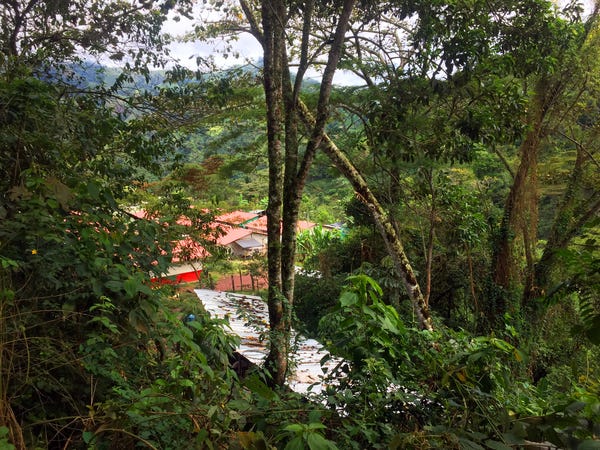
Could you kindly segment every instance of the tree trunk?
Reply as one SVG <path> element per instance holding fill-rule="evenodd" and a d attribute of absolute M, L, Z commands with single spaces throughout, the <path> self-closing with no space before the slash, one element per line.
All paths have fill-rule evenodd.
<path fill-rule="evenodd" d="M 562 68 L 540 78 L 536 84 L 528 119 L 529 129 L 520 148 L 520 163 L 505 205 L 504 215 L 492 263 L 492 281 L 499 287 L 505 290 L 513 289 L 523 281 L 523 293 L 520 307 L 536 296 L 540 289 L 546 284 L 545 273 L 553 256 L 554 250 L 562 247 L 563 236 L 551 235 L 548 244 L 541 261 L 535 263 L 535 248 L 537 244 L 538 199 L 537 194 L 537 165 L 541 143 L 547 133 L 555 130 L 567 114 L 575 105 L 571 105 L 561 110 L 560 100 L 568 89 L 573 89 L 572 82 L 574 77 L 573 66 L 575 60 L 581 62 L 578 58 L 572 59 L 566 51 Z M 600 6 L 600 2 L 595 1 L 593 11 L 588 18 L 585 25 L 585 33 L 580 42 L 579 52 L 585 51 L 586 46 L 598 44 L 590 44 L 588 40 L 596 26 Z M 526 266 L 524 280 L 517 278 L 515 256 L 516 242 L 520 234 L 522 238 Z M 489 319 L 500 316 L 509 309 L 504 296 L 494 296 L 499 300 L 495 308 L 488 308 Z M 587 76 L 583 78 L 580 92 L 575 97 L 575 103 L 586 88 Z"/>
<path fill-rule="evenodd" d="M 310 137 L 300 165 L 298 155 L 298 121 L 297 106 L 301 84 L 301 78 L 304 68 L 305 52 L 308 41 L 311 23 L 312 2 L 308 2 L 307 6 L 308 10 L 304 18 L 302 54 L 300 68 L 293 89 L 288 70 L 284 74 L 284 93 L 286 113 L 286 153 L 284 183 L 282 247 L 282 270 L 283 292 L 291 308 L 293 301 L 294 274 L 297 228 L 300 206 L 303 192 L 310 168 L 323 136 L 326 122 L 329 116 L 329 105 L 334 75 L 342 52 L 345 35 L 353 8 L 356 0 L 345 0 L 336 28 L 321 82 L 317 111 L 317 118 L 313 126 L 309 131 Z"/>
<path fill-rule="evenodd" d="M 427 178 L 429 190 L 431 197 L 431 204 L 429 212 L 429 227 L 426 248 L 426 254 L 425 258 L 426 266 L 426 283 L 424 301 L 425 299 L 425 304 L 429 309 L 429 303 L 431 295 L 432 285 L 433 255 L 435 236 L 435 229 L 437 221 L 436 204 L 437 200 L 436 195 L 436 190 L 434 186 L 433 173 L 433 169 L 429 169 L 427 172 Z"/>
<path fill-rule="evenodd" d="M 266 99 L 269 172 L 269 190 L 267 211 L 268 259 L 268 303 L 270 334 L 270 348 L 265 364 L 272 385 L 282 385 L 285 381 L 287 371 L 288 335 L 284 318 L 284 304 L 282 292 L 281 265 L 281 233 L 280 229 L 281 219 L 283 167 L 283 154 L 284 130 L 282 82 L 284 44 L 285 40 L 285 7 L 282 1 L 265 1 L 262 5 L 264 64 L 264 87 Z"/>
<path fill-rule="evenodd" d="M 537 183 L 537 169 L 539 152 L 544 130 L 544 122 L 555 94 L 546 79 L 540 79 L 537 84 L 529 118 L 530 127 L 520 147 L 520 162 L 505 204 L 504 213 L 494 253 L 492 265 L 492 278 L 495 285 L 501 288 L 504 292 L 499 295 L 489 295 L 496 302 L 485 310 L 490 324 L 494 323 L 511 308 L 507 303 L 506 293 L 520 284 L 521 280 L 517 271 L 518 265 L 515 256 L 515 249 L 519 236 L 521 236 L 527 263 L 526 275 L 533 273 L 533 249 L 537 241 L 538 206 Z"/>
<path fill-rule="evenodd" d="M 299 211 L 304 181 L 297 178 L 299 152 L 298 131 L 298 120 L 295 110 L 295 100 L 288 66 L 283 75 L 285 114 L 285 163 L 283 193 L 282 249 L 281 262 L 283 294 L 288 303 L 288 312 L 286 319 L 291 323 L 291 310 L 293 306 L 296 242 Z M 287 64 L 287 55 L 285 55 L 285 64 Z"/>

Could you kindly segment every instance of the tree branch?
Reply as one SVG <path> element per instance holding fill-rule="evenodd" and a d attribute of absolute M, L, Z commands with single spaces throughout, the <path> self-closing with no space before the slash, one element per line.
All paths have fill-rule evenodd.
<path fill-rule="evenodd" d="M 343 46 L 345 39 L 345 34 L 348 28 L 350 19 L 356 0 L 345 0 L 337 25 L 327 63 L 323 74 L 316 114 L 316 118 L 309 142 L 297 176 L 301 180 L 305 180 L 310 166 L 323 137 L 326 122 L 329 115 L 329 103 L 332 87 L 333 79 L 342 51 Z"/>
<path fill-rule="evenodd" d="M 240 5 L 250 25 L 250 35 L 251 33 L 264 48 L 264 36 L 260 29 L 259 25 L 250 8 L 246 0 L 239 0 Z"/>

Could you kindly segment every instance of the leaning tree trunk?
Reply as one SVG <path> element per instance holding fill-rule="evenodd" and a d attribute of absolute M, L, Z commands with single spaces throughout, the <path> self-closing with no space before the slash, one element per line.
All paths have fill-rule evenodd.
<path fill-rule="evenodd" d="M 350 161 L 328 136 L 324 133 L 321 148 L 334 164 L 352 185 L 357 195 L 369 209 L 385 243 L 389 254 L 394 262 L 397 272 L 401 275 L 407 292 L 418 318 L 420 327 L 427 330 L 434 330 L 428 307 L 425 301 L 415 274 L 411 266 L 401 241 L 395 230 L 391 220 L 370 189 L 362 176 Z M 299 110 L 303 121 L 310 127 L 314 126 L 315 120 L 305 104 L 299 103 Z"/>

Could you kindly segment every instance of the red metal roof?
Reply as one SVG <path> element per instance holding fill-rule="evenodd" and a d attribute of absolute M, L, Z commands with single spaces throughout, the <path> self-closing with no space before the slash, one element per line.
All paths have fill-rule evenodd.
<path fill-rule="evenodd" d="M 175 263 L 198 260 L 208 257 L 211 254 L 205 248 L 193 240 L 189 236 L 176 242 L 172 252 L 172 262 Z"/>
<path fill-rule="evenodd" d="M 258 219 L 247 224 L 246 227 L 247 228 L 262 234 L 267 234 L 267 216 L 262 216 L 258 218 Z M 299 220 L 297 224 L 297 231 L 301 231 L 312 228 L 316 226 L 316 224 L 312 222 L 301 220 Z"/>
<path fill-rule="evenodd" d="M 217 244 L 224 246 L 228 245 L 234 242 L 247 237 L 253 233 L 267 235 L 267 216 L 262 212 L 247 212 L 238 210 L 216 216 L 213 226 L 222 230 L 222 235 L 216 241 Z M 182 257 L 185 259 L 201 259 L 211 254 L 200 245 L 192 242 L 189 237 L 177 243 L 173 252 L 173 261 L 178 262 Z M 300 231 L 312 228 L 317 224 L 312 222 L 300 220 L 297 225 L 297 230 Z M 132 214 L 137 217 L 149 219 L 145 211 L 141 210 Z M 176 223 L 183 225 L 191 225 L 191 222 L 186 217 L 182 217 Z"/>
<path fill-rule="evenodd" d="M 221 225 L 220 228 L 225 233 L 217 239 L 217 244 L 222 245 L 228 245 L 238 240 L 248 236 L 252 234 L 252 231 L 248 229 L 233 227 L 226 225 Z"/>
<path fill-rule="evenodd" d="M 255 218 L 259 216 L 259 214 L 251 212 L 237 211 L 226 213 L 218 216 L 214 219 L 218 222 L 224 223 L 232 225 L 239 225 L 247 221 Z"/>

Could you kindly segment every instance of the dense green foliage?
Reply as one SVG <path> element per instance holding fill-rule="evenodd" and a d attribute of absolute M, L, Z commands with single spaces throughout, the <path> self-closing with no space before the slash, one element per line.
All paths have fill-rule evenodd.
<path fill-rule="evenodd" d="M 190 237 L 213 253 L 206 267 L 223 255 L 213 245 L 212 209 L 264 209 L 268 201 L 264 94 L 260 88 L 260 72 L 240 69 L 202 74 L 180 68 L 151 74 L 149 64 L 165 61 L 159 27 L 172 7 L 190 15 L 187 2 L 81 2 L 10 1 L 0 6 L 0 313 L 0 449 L 67 448 L 84 449 L 181 448 L 284 449 L 384 448 L 403 449 L 511 449 L 532 441 L 581 450 L 600 448 L 600 307 L 598 92 L 597 24 L 582 22 L 580 8 L 570 3 L 559 16 L 546 1 L 357 2 L 362 15 L 350 32 L 356 38 L 364 31 L 380 37 L 346 48 L 339 65 L 361 75 L 366 85 L 336 89 L 326 132 L 350 157 L 385 206 L 421 282 L 436 331 L 422 331 L 371 211 L 323 156 L 317 153 L 301 203 L 300 217 L 324 223 L 346 222 L 340 232 L 318 227 L 297 237 L 296 261 L 305 269 L 296 275 L 294 315 L 298 329 L 319 340 L 340 362 L 326 377 L 323 391 L 302 395 L 271 387 L 261 368 L 239 371 L 238 339 L 227 334 L 228 321 L 209 317 L 191 291 L 151 283 L 152 276 L 167 272 L 177 241 Z M 507 221 L 509 197 L 532 147 L 537 163 L 527 185 L 540 195 L 513 204 L 518 219 Z M 499 242 L 508 235 L 511 247 L 511 284 L 502 287 L 493 276 Z M 123 70 L 80 67 L 82 53 L 123 61 Z M 317 34 L 333 31 L 329 6 L 316 4 L 314 11 Z M 310 84 L 300 97 L 314 108 L 316 87 Z M 541 130 L 538 147 L 522 145 L 538 125 Z M 294 2 L 289 10 L 300 18 L 312 2 Z M 407 33 L 401 46 L 389 34 L 396 25 Z M 552 101 L 544 104 L 539 86 L 552 88 Z M 249 270 L 262 271 L 265 265 L 259 260 L 248 263 Z M 316 35 L 309 39 L 317 54 L 323 49 Z M 131 213 L 143 206 L 148 215 L 142 219 Z M 536 229 L 519 226 L 519 213 Z M 224 11 L 240 21 L 237 6 Z M 531 119 L 541 103 L 543 120 Z M 389 29 L 373 28 L 386 19 Z M 298 142 L 310 140 L 300 129 Z M 418 22 L 397 22 L 412 15 Z"/>

